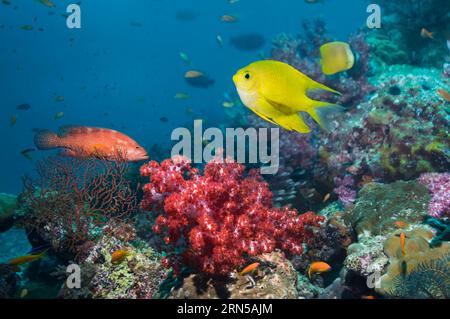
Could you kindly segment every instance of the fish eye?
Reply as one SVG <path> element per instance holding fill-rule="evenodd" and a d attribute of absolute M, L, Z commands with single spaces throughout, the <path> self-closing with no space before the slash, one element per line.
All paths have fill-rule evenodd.
<path fill-rule="evenodd" d="M 246 80 L 247 78 L 247 80 L 250 79 L 250 75 L 247 71 L 244 76 Z"/>

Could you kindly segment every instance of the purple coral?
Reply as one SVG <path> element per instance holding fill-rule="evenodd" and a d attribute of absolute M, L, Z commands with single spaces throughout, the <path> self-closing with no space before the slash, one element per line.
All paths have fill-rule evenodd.
<path fill-rule="evenodd" d="M 335 177 L 334 180 L 336 186 L 337 186 L 334 190 L 334 191 L 338 196 L 340 201 L 347 207 L 351 205 L 355 202 L 357 194 L 357 192 L 353 189 L 355 186 L 355 182 L 354 178 L 350 175 L 346 175 L 343 177 Z"/>
<path fill-rule="evenodd" d="M 450 217 L 450 173 L 424 173 L 419 177 L 419 182 L 424 185 L 428 188 L 432 195 L 429 205 L 429 215 L 433 217 Z"/>

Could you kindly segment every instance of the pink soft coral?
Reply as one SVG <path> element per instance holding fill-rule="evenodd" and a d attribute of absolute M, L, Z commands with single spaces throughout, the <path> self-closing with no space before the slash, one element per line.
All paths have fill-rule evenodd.
<path fill-rule="evenodd" d="M 427 187 L 432 194 L 432 198 L 429 204 L 429 215 L 433 217 L 450 217 L 450 173 L 424 173 L 419 177 L 419 182 Z"/>
<path fill-rule="evenodd" d="M 244 165 L 231 162 L 214 161 L 206 164 L 203 177 L 197 169 L 192 168 L 186 158 L 176 158 L 163 161 L 161 165 L 153 161 L 141 168 L 141 175 L 150 177 L 150 183 L 144 186 L 144 196 L 141 207 L 146 210 L 164 210 L 157 218 L 153 230 L 164 236 L 164 241 L 173 248 L 185 245 L 186 249 L 180 255 L 172 254 L 167 263 L 176 269 L 182 264 L 210 274 L 225 275 L 245 263 L 247 257 L 269 252 L 277 248 L 292 254 L 302 254 L 303 245 L 314 242 L 314 227 L 319 227 L 324 218 L 311 212 L 300 215 L 297 211 L 285 207 L 280 209 L 272 207 L 272 194 L 267 184 L 255 169 L 246 174 Z"/>

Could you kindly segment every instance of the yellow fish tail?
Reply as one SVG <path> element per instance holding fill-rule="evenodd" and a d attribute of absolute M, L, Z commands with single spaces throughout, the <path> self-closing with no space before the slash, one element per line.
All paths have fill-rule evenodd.
<path fill-rule="evenodd" d="M 331 115 L 342 112 L 345 109 L 341 106 L 327 102 L 315 101 L 313 99 L 313 104 L 311 108 L 307 111 L 310 116 L 323 128 L 328 131 L 332 130 L 331 129 L 331 122 L 332 120 Z"/>
<path fill-rule="evenodd" d="M 323 90 L 328 91 L 339 95 L 343 95 L 341 93 L 335 90 L 330 88 L 327 86 L 312 80 L 311 80 L 308 86 L 308 90 Z"/>
<path fill-rule="evenodd" d="M 277 116 L 274 120 L 277 124 L 284 128 L 288 130 L 292 130 L 296 131 L 300 133 L 309 133 L 311 130 L 305 122 L 301 115 L 297 113 L 294 113 L 290 114 Z"/>

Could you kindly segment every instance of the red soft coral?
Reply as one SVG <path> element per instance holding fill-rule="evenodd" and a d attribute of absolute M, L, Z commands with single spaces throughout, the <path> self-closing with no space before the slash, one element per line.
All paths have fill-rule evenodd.
<path fill-rule="evenodd" d="M 205 167 L 203 176 L 195 169 L 191 168 L 188 160 L 180 157 L 163 161 L 161 165 L 153 161 L 141 168 L 141 175 L 150 177 L 150 183 L 144 186 L 142 209 L 164 211 L 157 217 L 153 230 L 163 236 L 165 243 L 175 248 L 185 244 L 186 248 L 180 256 L 174 254 L 167 260 L 176 270 L 181 263 L 206 273 L 218 275 L 226 275 L 244 263 L 247 257 L 269 252 L 277 248 L 292 254 L 302 254 L 303 245 L 314 241 L 314 230 L 324 218 L 311 212 L 301 215 L 295 210 L 284 208 L 279 209 L 271 206 L 272 194 L 267 184 L 255 169 L 246 174 L 244 165 L 231 162 L 224 163 L 217 161 L 210 162 Z"/>

